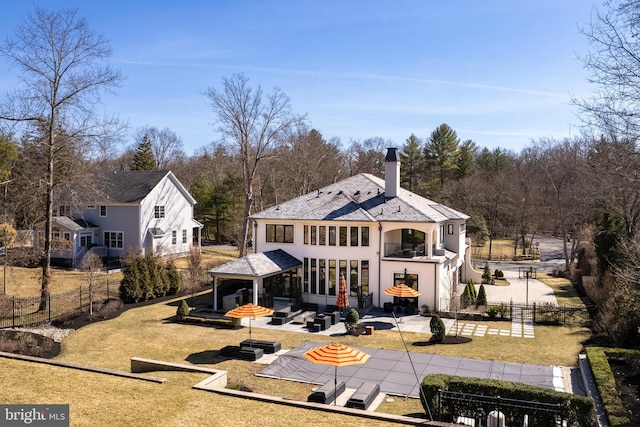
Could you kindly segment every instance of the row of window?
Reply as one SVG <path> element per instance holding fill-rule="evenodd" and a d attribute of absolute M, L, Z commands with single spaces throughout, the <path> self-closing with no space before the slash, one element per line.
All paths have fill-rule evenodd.
<path fill-rule="evenodd" d="M 369 226 L 360 227 L 356 226 L 328 226 L 304 225 L 304 238 L 303 243 L 306 245 L 350 246 L 354 247 L 359 246 L 369 246 Z"/>
<path fill-rule="evenodd" d="M 348 294 L 353 297 L 362 296 L 367 296 L 369 293 L 369 260 L 341 260 L 329 259 L 303 258 L 303 292 L 311 294 L 336 296 L 339 289 L 340 280 L 344 279 Z"/>
<path fill-rule="evenodd" d="M 304 233 L 303 242 L 306 245 L 353 246 L 369 246 L 369 226 L 360 227 L 354 226 L 349 227 L 345 226 L 326 226 L 304 225 L 303 230 Z M 286 224 L 266 224 L 266 242 L 273 243 L 294 243 L 294 226 Z"/>
<path fill-rule="evenodd" d="M 154 207 L 154 219 L 160 219 L 165 218 L 165 205 L 159 205 Z M 71 205 L 63 205 L 58 207 L 58 216 L 70 216 L 71 209 Z M 104 205 L 99 206 L 100 212 L 100 217 L 107 217 L 107 207 L 108 206 Z M 96 205 L 90 205 L 86 207 L 89 209 L 96 209 Z"/>
<path fill-rule="evenodd" d="M 124 232 L 118 232 L 104 231 L 104 245 L 110 248 L 120 249 L 124 248 Z M 54 231 L 52 234 L 54 241 L 61 242 L 61 240 L 69 241 L 71 240 L 71 236 L 69 232 L 62 232 Z M 85 247 L 91 246 L 91 235 L 80 235 L 80 246 Z M 182 230 L 181 240 L 183 244 L 186 244 L 188 240 L 188 233 L 186 229 Z M 172 230 L 172 245 L 177 245 L 178 234 L 177 230 Z"/>

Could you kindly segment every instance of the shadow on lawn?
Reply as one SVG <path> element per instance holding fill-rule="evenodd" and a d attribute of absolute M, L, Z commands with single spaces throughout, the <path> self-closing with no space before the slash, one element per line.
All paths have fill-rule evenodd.
<path fill-rule="evenodd" d="M 472 340 L 471 338 L 459 336 L 458 337 L 452 336 L 445 336 L 442 342 L 438 343 L 431 341 L 419 341 L 412 343 L 413 346 L 420 347 L 438 345 L 465 344 L 471 342 Z"/>
<path fill-rule="evenodd" d="M 184 359 L 193 364 L 216 364 L 227 359 L 221 358 L 219 350 L 207 350 L 199 352 L 190 354 Z"/>

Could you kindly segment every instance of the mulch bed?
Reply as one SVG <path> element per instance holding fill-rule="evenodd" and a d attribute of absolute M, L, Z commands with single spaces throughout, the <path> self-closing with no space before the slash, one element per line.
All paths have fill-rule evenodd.
<path fill-rule="evenodd" d="M 54 358 L 60 353 L 60 343 L 56 342 L 50 338 L 37 333 L 7 329 L 0 329 L 0 351 L 45 358 Z M 51 325 L 58 328 L 71 329 L 76 330 L 84 326 L 98 322 L 115 318 L 128 309 L 156 303 L 171 299 L 176 298 L 176 295 L 163 297 L 133 304 L 123 304 L 116 300 L 110 300 L 99 307 L 95 307 L 92 315 L 87 312 L 83 312 L 75 313 L 65 318 L 53 321 Z"/>
<path fill-rule="evenodd" d="M 609 363 L 611 367 L 614 376 L 619 397 L 626 411 L 626 415 L 630 421 L 630 425 L 640 426 L 640 376 L 625 360 L 619 360 L 609 359 Z"/>

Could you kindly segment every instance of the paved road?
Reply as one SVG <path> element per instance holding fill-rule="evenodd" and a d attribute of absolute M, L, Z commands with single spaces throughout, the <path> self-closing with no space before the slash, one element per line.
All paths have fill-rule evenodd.
<path fill-rule="evenodd" d="M 485 286 L 488 301 L 495 302 L 512 301 L 516 303 L 548 302 L 557 303 L 553 290 L 536 279 L 526 279 L 523 274 L 519 274 L 519 269 L 533 267 L 537 273 L 550 272 L 554 269 L 563 268 L 564 263 L 563 240 L 550 237 L 536 237 L 535 242 L 539 243 L 541 260 L 532 262 L 489 262 L 492 270 L 499 269 L 503 271 L 506 279 L 510 282 L 510 286 Z"/>

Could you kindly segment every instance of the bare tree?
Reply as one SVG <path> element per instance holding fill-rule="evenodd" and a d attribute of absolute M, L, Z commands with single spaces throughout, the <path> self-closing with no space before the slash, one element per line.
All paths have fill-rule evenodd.
<path fill-rule="evenodd" d="M 89 289 L 89 310 L 90 315 L 93 315 L 93 309 L 94 291 L 96 283 L 96 276 L 103 270 L 104 266 L 102 259 L 95 252 L 89 251 L 83 256 L 81 263 L 81 269 L 86 273 L 88 289 Z"/>
<path fill-rule="evenodd" d="M 239 245 L 239 254 L 242 258 L 246 253 L 249 230 L 249 217 L 254 199 L 254 186 L 260 162 L 269 156 L 273 147 L 281 138 L 285 131 L 304 121 L 305 117 L 292 114 L 290 104 L 290 99 L 279 88 L 274 88 L 271 93 L 264 96 L 260 85 L 255 90 L 249 87 L 248 83 L 249 79 L 243 74 L 235 74 L 230 78 L 222 78 L 222 89 L 208 88 L 204 94 L 209 99 L 216 118 L 217 129 L 227 141 L 237 145 L 240 155 L 245 194 L 244 218 Z"/>
<path fill-rule="evenodd" d="M 37 129 L 43 133 L 42 145 L 46 162 L 46 172 L 43 178 L 46 202 L 42 264 L 42 298 L 41 309 L 45 309 L 50 283 L 50 266 L 54 187 L 56 182 L 57 166 L 66 148 L 76 143 L 94 141 L 96 147 L 104 146 L 110 138 L 119 136 L 118 121 L 114 118 L 99 118 L 94 112 L 95 105 L 99 103 L 101 92 L 117 86 L 123 77 L 106 62 L 111 54 L 109 44 L 102 36 L 93 34 L 88 28 L 85 20 L 78 16 L 77 10 L 67 9 L 51 12 L 36 7 L 34 14 L 19 25 L 0 50 L 20 71 L 21 87 L 15 91 L 6 95 L 0 105 L 0 119 L 22 125 L 27 129 Z M 87 144 L 82 151 L 89 152 L 92 144 Z"/>
<path fill-rule="evenodd" d="M 158 170 L 170 169 L 169 165 L 176 159 L 184 157 L 183 143 L 181 138 L 169 128 L 165 128 L 161 130 L 155 127 L 145 126 L 140 128 L 136 132 L 136 141 L 140 142 L 146 137 L 151 144 L 151 148 L 156 162 L 156 166 Z"/>
<path fill-rule="evenodd" d="M 0 223 L 0 249 L 2 249 L 4 255 L 3 282 L 3 293 L 5 296 L 7 292 L 6 287 L 8 264 L 8 257 L 9 249 L 13 243 L 15 239 L 17 233 L 11 224 L 5 223 Z"/>
<path fill-rule="evenodd" d="M 594 9 L 591 25 L 581 30 L 591 45 L 591 51 L 580 58 L 590 73 L 589 82 L 594 85 L 592 97 L 585 99 L 574 98 L 573 102 L 580 108 L 581 113 L 580 117 L 587 125 L 592 126 L 606 134 L 624 135 L 635 140 L 640 133 L 640 75 L 638 71 L 640 67 L 640 39 L 638 35 L 640 28 L 640 16 L 637 0 L 607 0 L 604 5 L 604 12 Z"/>

